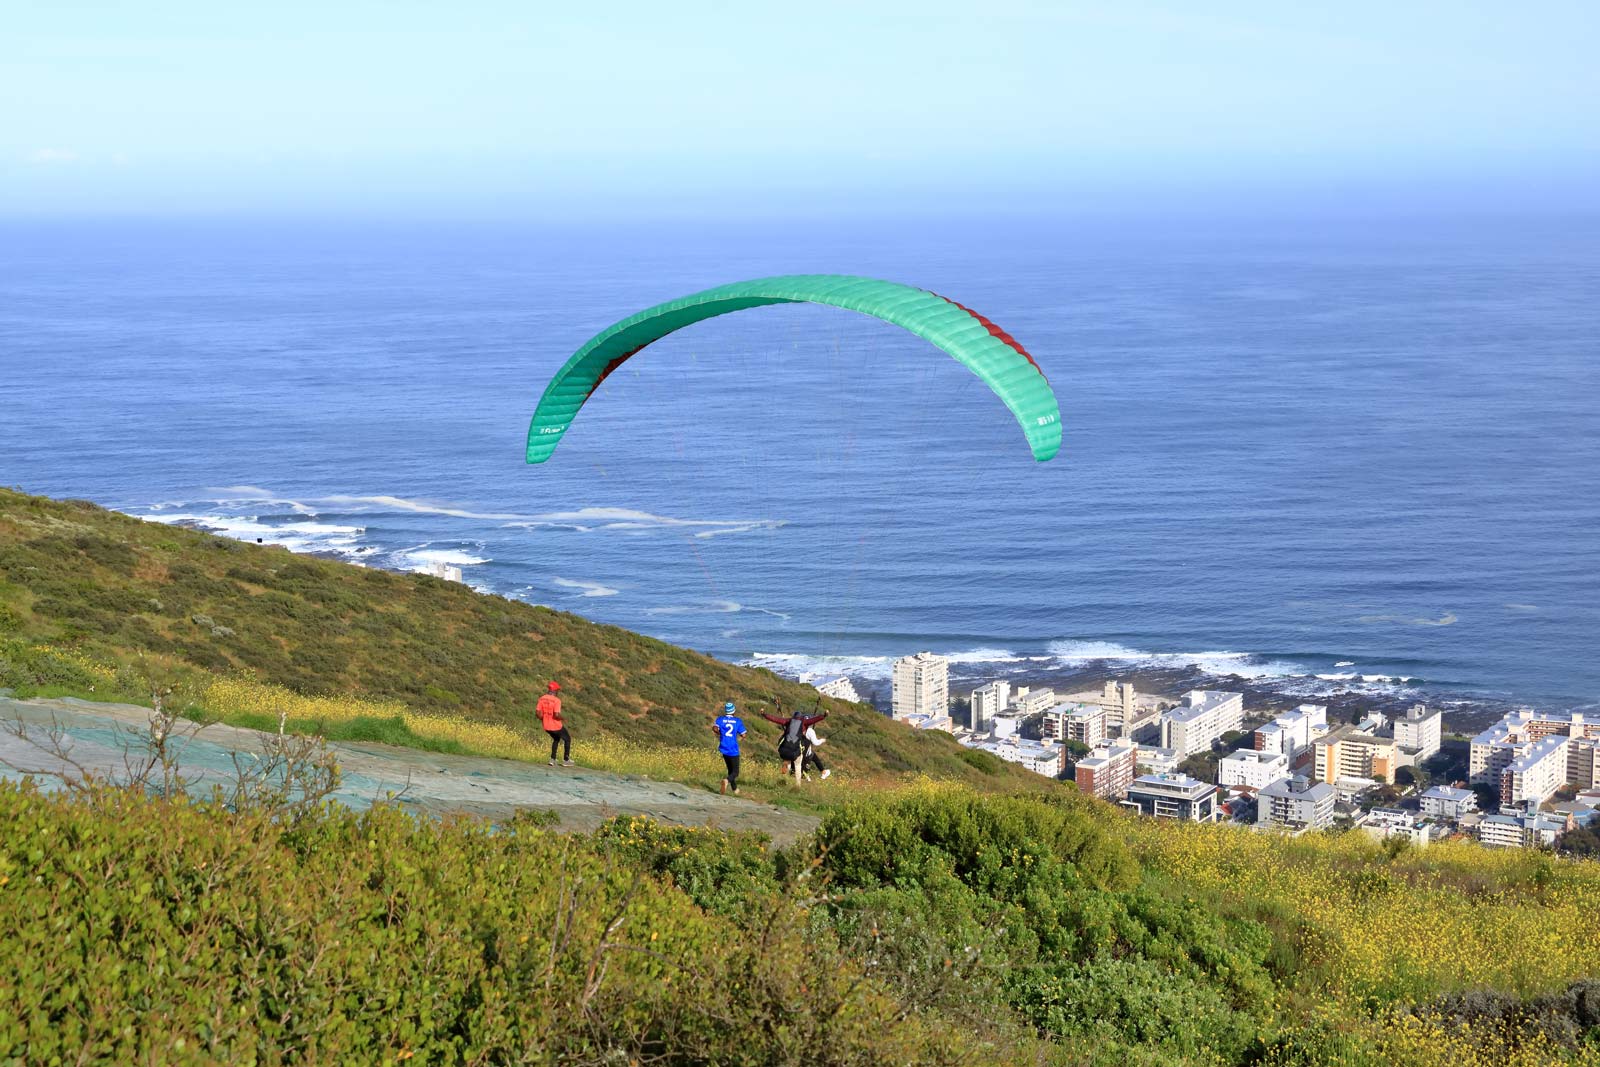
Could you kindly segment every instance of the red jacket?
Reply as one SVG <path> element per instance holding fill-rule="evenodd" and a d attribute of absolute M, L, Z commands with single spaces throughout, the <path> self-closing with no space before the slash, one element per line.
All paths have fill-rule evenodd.
<path fill-rule="evenodd" d="M 824 711 L 817 715 L 808 717 L 798 716 L 798 713 L 790 716 L 774 716 L 761 712 L 761 717 L 772 723 L 781 726 L 786 726 L 791 718 L 798 717 L 802 718 L 802 731 L 809 729 L 827 717 L 828 712 Z"/>
<path fill-rule="evenodd" d="M 536 710 L 542 721 L 544 729 L 551 732 L 556 732 L 562 729 L 564 725 L 560 699 L 551 693 L 546 693 L 539 698 L 536 705 Z"/>

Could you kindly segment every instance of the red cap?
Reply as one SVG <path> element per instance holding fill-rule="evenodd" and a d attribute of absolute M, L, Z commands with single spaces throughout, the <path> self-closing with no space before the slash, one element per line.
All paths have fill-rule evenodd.
<path fill-rule="evenodd" d="M 547 688 L 549 692 L 555 692 L 560 690 L 560 684 L 554 681 L 549 681 Z"/>

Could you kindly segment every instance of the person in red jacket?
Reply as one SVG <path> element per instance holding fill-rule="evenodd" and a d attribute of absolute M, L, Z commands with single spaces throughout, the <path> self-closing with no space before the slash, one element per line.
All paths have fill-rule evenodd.
<path fill-rule="evenodd" d="M 570 757 L 571 739 L 570 734 L 564 723 L 560 698 L 556 695 L 560 689 L 559 683 L 550 680 L 545 694 L 540 697 L 536 705 L 543 727 L 551 739 L 551 752 L 549 764 L 555 767 L 558 747 L 564 746 L 562 757 L 564 766 L 572 766 L 573 762 Z"/>
<path fill-rule="evenodd" d="M 794 761 L 802 759 L 806 750 L 806 732 L 827 717 L 827 710 L 812 716 L 806 716 L 797 708 L 790 716 L 774 715 L 763 712 L 761 717 L 768 721 L 782 727 L 784 731 L 779 741 L 778 754 L 786 765 L 785 774 L 793 773 Z"/>

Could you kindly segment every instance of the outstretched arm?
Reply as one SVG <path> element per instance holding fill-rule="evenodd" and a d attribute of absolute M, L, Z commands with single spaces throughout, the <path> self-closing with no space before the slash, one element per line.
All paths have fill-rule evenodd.
<path fill-rule="evenodd" d="M 804 727 L 808 729 L 824 720 L 828 715 L 828 711 L 824 710 L 819 714 L 814 716 L 808 717 L 804 719 Z"/>
<path fill-rule="evenodd" d="M 776 725 L 783 726 L 788 722 L 788 716 L 776 716 L 765 713 L 760 713 L 762 718 Z"/>

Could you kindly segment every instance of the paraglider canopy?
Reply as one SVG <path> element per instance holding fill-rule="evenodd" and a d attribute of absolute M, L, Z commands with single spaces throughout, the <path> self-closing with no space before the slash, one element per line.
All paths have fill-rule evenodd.
<path fill-rule="evenodd" d="M 529 428 L 526 456 L 529 463 L 541 463 L 550 458 L 580 408 L 612 371 L 649 344 L 675 331 L 711 317 L 765 305 L 804 302 L 835 306 L 874 316 L 924 338 L 972 370 L 1008 406 L 1022 428 L 1036 461 L 1044 462 L 1057 455 L 1061 436 L 1058 402 L 1042 371 L 1021 344 L 982 315 L 933 292 L 893 282 L 843 275 L 794 275 L 760 279 L 720 286 L 648 308 L 603 329 L 579 349 L 556 374 L 542 396 Z"/>

